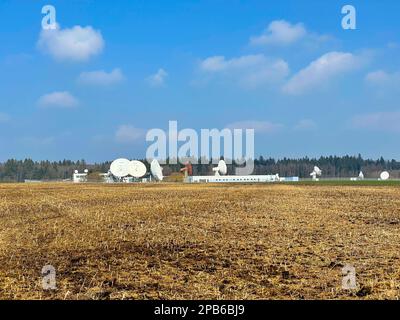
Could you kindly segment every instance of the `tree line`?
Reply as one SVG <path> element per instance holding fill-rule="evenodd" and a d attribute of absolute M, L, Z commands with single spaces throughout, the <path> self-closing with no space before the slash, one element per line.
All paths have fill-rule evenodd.
<path fill-rule="evenodd" d="M 279 159 L 260 157 L 254 161 L 254 170 L 253 174 L 278 174 L 281 176 L 298 176 L 301 178 L 308 178 L 314 166 L 320 167 L 323 172 L 323 177 L 337 178 L 353 176 L 357 176 L 362 170 L 366 178 L 377 178 L 382 170 L 389 170 L 393 178 L 400 178 L 400 162 L 395 160 L 386 160 L 382 157 L 376 160 L 368 159 L 363 159 L 361 155 L 355 156 L 345 156 L 332 156 L 316 158 L 303 157 L 305 158 L 291 159 L 287 158 Z M 84 169 L 88 169 L 91 175 L 108 172 L 111 162 L 107 162 L 90 164 L 83 160 L 73 161 L 69 160 L 55 161 L 34 161 L 30 159 L 20 160 L 12 159 L 0 164 L 0 182 L 22 182 L 26 180 L 70 180 L 75 169 L 82 173 Z M 212 168 L 216 166 L 211 164 L 193 164 L 193 175 L 206 175 L 213 174 Z M 163 172 L 167 176 L 180 171 L 183 165 L 179 164 L 171 164 L 174 162 L 167 159 Z M 234 174 L 235 165 L 228 165 L 228 174 Z M 146 165 L 149 171 L 150 165 L 144 160 L 142 160 Z"/>

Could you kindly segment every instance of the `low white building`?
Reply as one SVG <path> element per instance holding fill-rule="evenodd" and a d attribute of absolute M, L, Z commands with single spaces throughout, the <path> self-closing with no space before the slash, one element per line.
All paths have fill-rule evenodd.
<path fill-rule="evenodd" d="M 259 175 L 237 176 L 232 176 L 226 175 L 228 176 L 190 176 L 184 181 L 187 183 L 257 183 L 280 182 L 295 182 L 299 181 L 299 177 L 292 177 L 280 178 L 276 175 Z"/>
<path fill-rule="evenodd" d="M 87 169 L 83 171 L 85 172 L 83 173 L 79 173 L 78 170 L 76 170 L 74 171 L 72 179 L 74 183 L 83 183 L 87 182 L 88 171 Z"/>
<path fill-rule="evenodd" d="M 114 180 L 111 174 L 109 173 L 100 173 L 99 175 L 104 183 L 114 183 Z"/>

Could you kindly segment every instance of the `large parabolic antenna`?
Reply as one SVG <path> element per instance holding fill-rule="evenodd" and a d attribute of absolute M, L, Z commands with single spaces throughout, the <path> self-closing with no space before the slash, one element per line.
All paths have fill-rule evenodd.
<path fill-rule="evenodd" d="M 380 174 L 380 179 L 383 180 L 387 180 L 391 177 L 390 176 L 389 172 L 385 171 Z"/>
<path fill-rule="evenodd" d="M 120 178 L 124 177 L 129 175 L 130 163 L 131 162 L 127 159 L 119 158 L 121 159 L 117 159 L 112 162 L 110 167 L 110 171 L 115 177 Z"/>
<path fill-rule="evenodd" d="M 227 166 L 224 160 L 220 160 L 217 167 L 213 168 L 213 171 L 215 171 L 215 175 L 217 176 L 222 175 L 226 175 L 227 173 Z"/>
<path fill-rule="evenodd" d="M 163 179 L 163 175 L 162 170 L 163 170 L 159 163 L 156 159 L 153 159 L 150 166 L 151 173 L 155 179 L 155 180 L 160 181 L 164 180 Z"/>
<path fill-rule="evenodd" d="M 131 177 L 139 178 L 143 177 L 146 173 L 147 171 L 146 167 L 142 162 L 135 160 L 129 162 L 129 175 L 133 176 Z"/>

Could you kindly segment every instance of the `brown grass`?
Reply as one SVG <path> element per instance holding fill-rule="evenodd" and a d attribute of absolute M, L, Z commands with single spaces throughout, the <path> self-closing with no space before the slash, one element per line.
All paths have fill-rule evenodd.
<path fill-rule="evenodd" d="M 353 298 L 370 299 L 396 299 L 400 297 L 400 187 L 304 186 L 272 185 L 194 185 L 172 184 L 124 185 L 21 184 L 0 186 L 0 299 L 343 299 Z M 355 265 L 359 290 L 349 291 L 341 289 L 341 267 L 348 263 Z M 48 292 L 41 288 L 41 268 L 49 263 L 57 269 L 57 290 Z"/>

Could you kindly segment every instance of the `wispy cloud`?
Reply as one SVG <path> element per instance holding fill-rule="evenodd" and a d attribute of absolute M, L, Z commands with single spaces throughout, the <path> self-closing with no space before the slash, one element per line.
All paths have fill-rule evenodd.
<path fill-rule="evenodd" d="M 278 47 L 288 47 L 300 43 L 310 48 L 320 47 L 323 43 L 330 43 L 334 38 L 329 35 L 323 35 L 307 30 L 303 23 L 294 24 L 284 20 L 277 20 L 271 22 L 262 34 L 250 37 L 250 46 L 262 46 L 269 47 L 273 46 Z"/>
<path fill-rule="evenodd" d="M 115 138 L 118 143 L 132 143 L 137 141 L 145 136 L 145 130 L 140 128 L 138 128 L 132 125 L 123 125 L 119 126 L 115 134 Z"/>
<path fill-rule="evenodd" d="M 116 84 L 122 81 L 124 78 L 122 71 L 118 68 L 111 70 L 111 72 L 107 72 L 103 70 L 87 72 L 83 72 L 79 75 L 78 79 L 78 83 L 86 85 L 108 86 Z"/>
<path fill-rule="evenodd" d="M 278 20 L 270 23 L 266 29 L 262 34 L 258 36 L 254 36 L 250 38 L 250 44 L 255 45 L 277 45 L 284 46 L 292 44 L 304 38 L 307 34 L 306 29 L 302 23 L 292 24 L 284 20 Z"/>
<path fill-rule="evenodd" d="M 73 108 L 79 105 L 79 101 L 72 95 L 68 92 L 66 91 L 62 91 L 64 92 L 55 92 L 43 95 L 44 96 L 40 97 L 37 103 L 39 107 L 46 108 Z"/>
<path fill-rule="evenodd" d="M 255 55 L 246 55 L 231 59 L 227 59 L 223 56 L 214 56 L 204 59 L 200 64 L 200 69 L 210 75 L 218 76 L 228 81 L 234 81 L 245 87 L 256 87 L 260 85 L 277 83 L 283 80 L 289 73 L 289 66 L 283 59 L 271 59 L 262 54 L 257 54 Z"/>
<path fill-rule="evenodd" d="M 378 70 L 368 73 L 365 77 L 365 82 L 368 88 L 369 92 L 375 95 L 381 99 L 395 99 L 397 102 L 398 95 L 400 92 L 400 72 L 394 72 L 390 73 L 382 70 Z"/>
<path fill-rule="evenodd" d="M 150 76 L 146 79 L 150 86 L 155 87 L 161 87 L 165 85 L 166 78 L 168 77 L 168 74 L 164 69 L 160 68 L 156 73 Z"/>
<path fill-rule="evenodd" d="M 247 68 L 252 67 L 257 67 L 265 63 L 266 57 L 261 54 L 256 55 L 248 55 L 242 56 L 237 58 L 227 59 L 223 56 L 216 56 L 210 57 L 206 59 L 201 62 L 201 66 L 202 70 L 209 72 L 214 72 L 227 71 L 236 69 L 238 70 Z"/>
<path fill-rule="evenodd" d="M 390 86 L 394 84 L 400 87 L 400 72 L 389 73 L 382 70 L 376 70 L 378 71 L 371 72 L 366 75 L 365 79 L 368 84 L 376 86 L 386 86 L 390 85 Z"/>
<path fill-rule="evenodd" d="M 394 112 L 381 112 L 359 115 L 354 117 L 351 122 L 354 128 L 386 132 L 391 132 L 400 133 L 400 111 Z"/>
<path fill-rule="evenodd" d="M 352 71 L 361 66 L 361 58 L 350 53 L 340 52 L 329 52 L 312 62 L 305 68 L 301 70 L 290 79 L 283 87 L 283 92 L 288 94 L 297 95 L 306 93 L 314 89 L 327 84 L 334 78 Z"/>
<path fill-rule="evenodd" d="M 276 132 L 280 130 L 285 127 L 283 125 L 279 123 L 275 123 L 268 121 L 267 121 L 245 120 L 247 121 L 240 121 L 232 123 L 227 125 L 226 128 L 231 129 L 254 129 L 255 132 L 262 133 L 272 133 Z"/>
<path fill-rule="evenodd" d="M 57 25 L 57 29 L 51 30 L 42 30 L 37 44 L 40 50 L 58 60 L 82 61 L 86 61 L 92 57 L 102 52 L 105 44 L 104 40 L 100 31 L 94 29 L 90 26 L 85 27 L 75 26 L 69 29 L 68 28 L 62 29 Z"/>
<path fill-rule="evenodd" d="M 317 125 L 313 120 L 309 119 L 302 119 L 294 126 L 294 130 L 297 131 L 312 131 L 316 129 L 317 127 Z"/>

